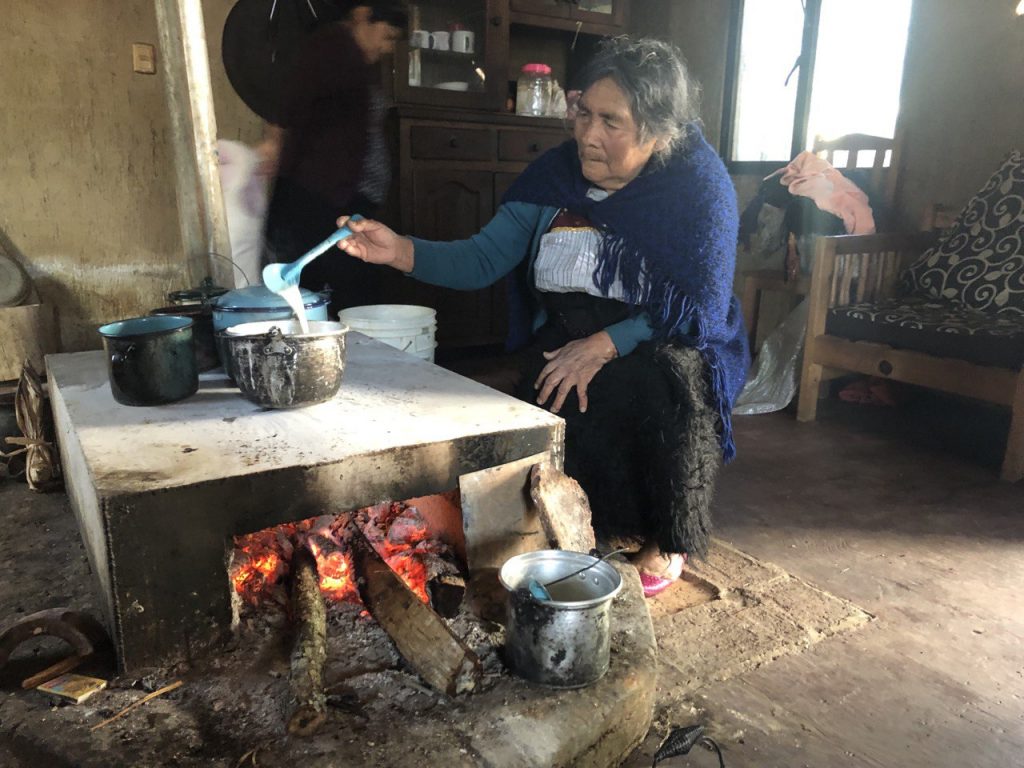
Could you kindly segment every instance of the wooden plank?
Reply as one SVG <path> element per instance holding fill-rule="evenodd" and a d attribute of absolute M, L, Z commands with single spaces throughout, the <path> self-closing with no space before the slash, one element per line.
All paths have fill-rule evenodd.
<path fill-rule="evenodd" d="M 0 382 L 20 378 L 23 364 L 26 359 L 31 361 L 36 370 L 41 371 L 45 370 L 44 355 L 59 351 L 59 333 L 56 320 L 55 307 L 47 304 L 31 304 L 12 307 L 0 307 Z"/>
<path fill-rule="evenodd" d="M 404 660 L 435 690 L 450 696 L 471 691 L 479 684 L 482 670 L 479 659 L 472 651 L 429 606 L 423 603 L 388 566 L 355 523 L 350 523 L 346 530 L 350 544 L 361 597 L 367 608 L 392 639 Z"/>
<path fill-rule="evenodd" d="M 595 534 L 591 524 L 592 516 L 587 496 L 578 482 L 546 461 L 532 467 L 530 478 L 530 495 L 539 515 L 550 548 L 587 553 L 596 548 Z"/>
<path fill-rule="evenodd" d="M 886 345 L 860 341 L 856 342 L 836 337 L 820 335 L 813 340 L 814 360 L 817 364 L 886 378 L 979 399 L 1005 406 L 1013 405 L 1018 374 L 1011 370 L 973 364 L 962 360 L 943 358 L 909 350 L 894 349 Z M 886 374 L 879 368 L 883 362 L 892 366 L 891 372 Z"/>
<path fill-rule="evenodd" d="M 459 480 L 466 547 L 467 568 L 472 573 L 497 570 L 510 558 L 521 553 L 547 548 L 548 544 L 537 510 L 530 504 L 529 489 L 530 472 L 534 465 L 551 460 L 550 453 L 542 453 L 500 466 L 462 475 Z"/>

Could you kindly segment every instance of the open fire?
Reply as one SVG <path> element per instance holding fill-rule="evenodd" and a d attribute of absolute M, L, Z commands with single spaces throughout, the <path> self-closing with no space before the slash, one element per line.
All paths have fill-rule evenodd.
<path fill-rule="evenodd" d="M 256 606 L 270 602 L 283 607 L 288 605 L 287 578 L 294 550 L 305 546 L 316 559 L 321 593 L 330 601 L 360 602 L 347 529 L 348 521 L 352 518 L 388 565 L 423 602 L 429 602 L 428 583 L 444 575 L 457 572 L 454 553 L 448 545 L 432 535 L 429 526 L 417 507 L 400 502 L 391 502 L 337 515 L 324 515 L 235 537 L 235 549 L 229 568 L 230 579 L 234 589 L 246 604 Z"/>

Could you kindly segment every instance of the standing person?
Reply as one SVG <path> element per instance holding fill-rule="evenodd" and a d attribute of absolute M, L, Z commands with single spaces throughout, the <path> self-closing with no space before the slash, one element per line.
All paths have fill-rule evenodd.
<path fill-rule="evenodd" d="M 477 236 L 448 243 L 401 237 L 377 221 L 352 222 L 354 235 L 338 247 L 364 262 L 388 265 L 430 284 L 472 290 L 488 285 L 516 269 L 533 311 L 512 314 L 513 337 L 526 344 L 519 393 L 565 418 L 565 469 L 588 493 L 597 531 L 638 533 L 645 541 L 635 559 L 647 596 L 659 593 L 680 576 L 687 555 L 705 556 L 709 542 L 711 497 L 720 461 L 735 455 L 730 413 L 745 377 L 750 358 L 738 303 L 732 293 L 738 223 L 735 192 L 723 164 L 696 127 L 693 93 L 683 63 L 673 47 L 659 41 L 616 38 L 604 42 L 582 73 L 573 139 L 539 158 L 516 180 L 495 216 Z"/>
<path fill-rule="evenodd" d="M 303 43 L 283 98 L 283 131 L 271 131 L 267 138 L 278 141 L 277 176 L 268 210 L 265 234 L 265 261 L 291 262 L 331 234 L 340 213 L 374 214 L 386 199 L 391 177 L 391 164 L 384 138 L 383 125 L 387 106 L 379 84 L 381 57 L 392 52 L 406 22 L 402 4 L 394 2 L 334 0 L 320 4 L 322 23 Z M 318 291 L 326 284 L 332 288 L 331 310 L 374 301 L 378 290 L 379 268 L 352 261 L 318 259 L 302 270 L 302 286 Z"/>

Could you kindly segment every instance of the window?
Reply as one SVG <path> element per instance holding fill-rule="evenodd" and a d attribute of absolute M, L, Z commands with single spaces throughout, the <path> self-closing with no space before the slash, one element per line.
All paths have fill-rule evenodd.
<path fill-rule="evenodd" d="M 890 138 L 894 137 L 912 0 L 734 0 L 722 148 L 735 170 L 757 172 L 762 166 L 774 169 L 813 145 L 816 135 L 828 140 L 854 132 Z"/>

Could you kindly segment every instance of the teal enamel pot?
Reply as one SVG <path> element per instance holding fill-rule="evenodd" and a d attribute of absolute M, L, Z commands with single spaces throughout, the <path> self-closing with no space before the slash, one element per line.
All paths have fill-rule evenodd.
<path fill-rule="evenodd" d="M 98 330 L 102 336 L 106 353 L 111 390 L 115 401 L 128 406 L 153 406 L 176 402 L 195 394 L 198 388 L 198 373 L 193 336 L 193 320 L 187 317 L 167 315 L 126 319 L 101 326 Z"/>

